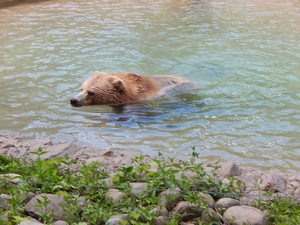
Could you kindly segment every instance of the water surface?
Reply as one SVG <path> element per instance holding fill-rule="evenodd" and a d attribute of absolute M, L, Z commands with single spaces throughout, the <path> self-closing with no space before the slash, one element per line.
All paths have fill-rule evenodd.
<path fill-rule="evenodd" d="M 0 72 L 0 132 L 35 139 L 50 138 L 56 142 L 72 142 L 98 148 L 125 150 L 141 153 L 154 154 L 160 151 L 168 154 L 184 157 L 192 153 L 191 146 L 195 146 L 202 157 L 209 159 L 226 159 L 257 168 L 276 169 L 300 172 L 300 3 L 296 0 L 281 1 L 277 0 L 264 1 L 224 0 L 197 1 L 187 0 L 128 1 L 90 0 L 86 1 L 72 0 L 39 2 L 35 4 L 18 4 L 0 9 Z M 115 114 L 109 106 L 96 106 L 80 108 L 72 108 L 69 104 L 69 98 L 78 92 L 80 84 L 96 70 L 105 71 L 132 72 L 149 76 L 157 74 L 175 74 L 184 76 L 196 82 L 199 88 L 191 93 L 138 105 L 127 106 L 122 114 Z"/>

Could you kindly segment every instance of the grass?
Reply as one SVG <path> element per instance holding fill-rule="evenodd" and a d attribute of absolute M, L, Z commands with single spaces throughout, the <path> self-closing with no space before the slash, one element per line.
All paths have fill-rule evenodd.
<path fill-rule="evenodd" d="M 9 184 L 5 182 L 0 182 L 0 194 L 10 194 L 9 204 L 5 210 L 0 208 L 0 224 L 13 225 L 25 220 L 27 216 L 24 210 L 26 194 L 32 192 L 36 194 L 46 193 L 63 195 L 68 203 L 66 210 L 71 216 L 68 222 L 73 225 L 104 224 L 111 216 L 119 214 L 128 214 L 130 218 L 130 224 L 154 224 L 156 216 L 151 210 L 159 204 L 162 199 L 158 196 L 162 189 L 174 189 L 178 188 L 193 191 L 205 191 L 229 193 L 239 193 L 243 185 L 234 178 L 230 184 L 216 178 L 216 172 L 207 173 L 202 163 L 196 163 L 199 154 L 194 153 L 190 160 L 178 163 L 174 158 L 165 158 L 161 155 L 157 158 L 153 158 L 151 162 L 146 162 L 144 156 L 138 156 L 133 159 L 134 165 L 123 166 L 111 177 L 106 168 L 100 163 L 95 162 L 83 166 L 75 172 L 70 168 L 77 161 L 69 159 L 67 155 L 63 158 L 47 160 L 41 157 L 45 152 L 41 148 L 31 154 L 38 155 L 38 159 L 31 163 L 24 159 L 0 156 L 0 174 L 12 173 L 19 174 L 22 181 L 35 182 L 29 183 Z M 272 201 L 257 202 L 257 207 L 263 210 L 268 210 L 269 224 L 300 224 L 300 206 L 293 200 L 276 199 Z M 131 192 L 129 182 L 146 182 L 155 189 L 151 189 L 138 196 L 129 195 L 120 201 L 114 204 L 105 197 L 108 190 L 92 187 L 96 186 L 107 186 L 112 181 L 114 186 L 123 187 L 122 191 L 128 194 Z M 183 192 L 181 198 L 186 201 L 201 204 L 203 208 L 208 207 L 200 201 L 196 192 Z M 41 221 L 46 224 L 52 224 L 54 219 L 52 214 L 40 214 Z M 168 225 L 180 224 L 180 216 L 171 214 Z M 83 196 L 88 203 L 78 209 L 78 202 Z M 39 207 L 46 207 L 49 202 L 46 198 L 39 202 Z M 217 163 L 208 166 L 215 170 L 219 167 Z M 223 196 L 211 195 L 216 200 Z M 197 224 L 207 224 L 199 219 Z M 44 185 L 39 183 L 49 183 L 57 185 Z M 6 215 L 7 219 L 3 219 Z"/>

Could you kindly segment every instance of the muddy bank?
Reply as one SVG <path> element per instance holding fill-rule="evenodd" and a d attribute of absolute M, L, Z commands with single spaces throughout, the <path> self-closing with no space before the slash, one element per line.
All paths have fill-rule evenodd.
<path fill-rule="evenodd" d="M 103 165 L 107 167 L 110 173 L 114 173 L 120 166 L 127 165 L 132 165 L 132 159 L 136 154 L 107 150 L 95 149 L 88 147 L 84 147 L 71 143 L 54 144 L 49 140 L 42 140 L 38 142 L 27 141 L 22 138 L 5 135 L 0 135 L 0 154 L 7 156 L 11 156 L 26 159 L 30 161 L 37 159 L 38 156 L 30 153 L 35 152 L 39 147 L 48 152 L 41 157 L 46 159 L 61 158 L 67 154 L 70 159 L 77 160 L 77 163 L 73 165 L 73 169 L 77 169 L 82 165 L 94 161 L 103 163 Z M 275 172 L 271 170 L 263 171 L 245 167 L 229 161 L 224 161 L 220 163 L 220 167 L 216 171 L 220 180 L 228 180 L 228 177 L 234 177 L 242 181 L 244 186 L 243 193 L 249 195 L 241 200 L 248 204 L 254 199 L 260 198 L 261 197 L 256 197 L 266 191 L 270 191 L 274 192 L 273 196 L 288 196 L 298 198 L 300 203 L 300 174 L 292 173 L 285 173 Z M 150 161 L 150 157 L 146 155 L 146 160 Z M 205 162 L 198 161 L 200 162 L 205 164 Z M 208 171 L 212 169 L 207 168 Z M 177 161 L 181 161 L 178 158 Z"/>

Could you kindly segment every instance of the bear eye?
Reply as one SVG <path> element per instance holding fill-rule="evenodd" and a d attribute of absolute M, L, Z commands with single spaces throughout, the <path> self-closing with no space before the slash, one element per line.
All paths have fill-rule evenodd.
<path fill-rule="evenodd" d="M 93 92 L 89 91 L 87 92 L 89 96 L 94 96 L 96 94 Z"/>

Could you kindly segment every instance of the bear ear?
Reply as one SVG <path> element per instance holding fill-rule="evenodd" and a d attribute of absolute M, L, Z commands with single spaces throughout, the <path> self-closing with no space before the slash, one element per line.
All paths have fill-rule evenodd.
<path fill-rule="evenodd" d="M 117 78 L 114 78 L 110 79 L 110 81 L 115 89 L 119 91 L 123 91 L 125 87 L 124 83 L 121 79 Z"/>

